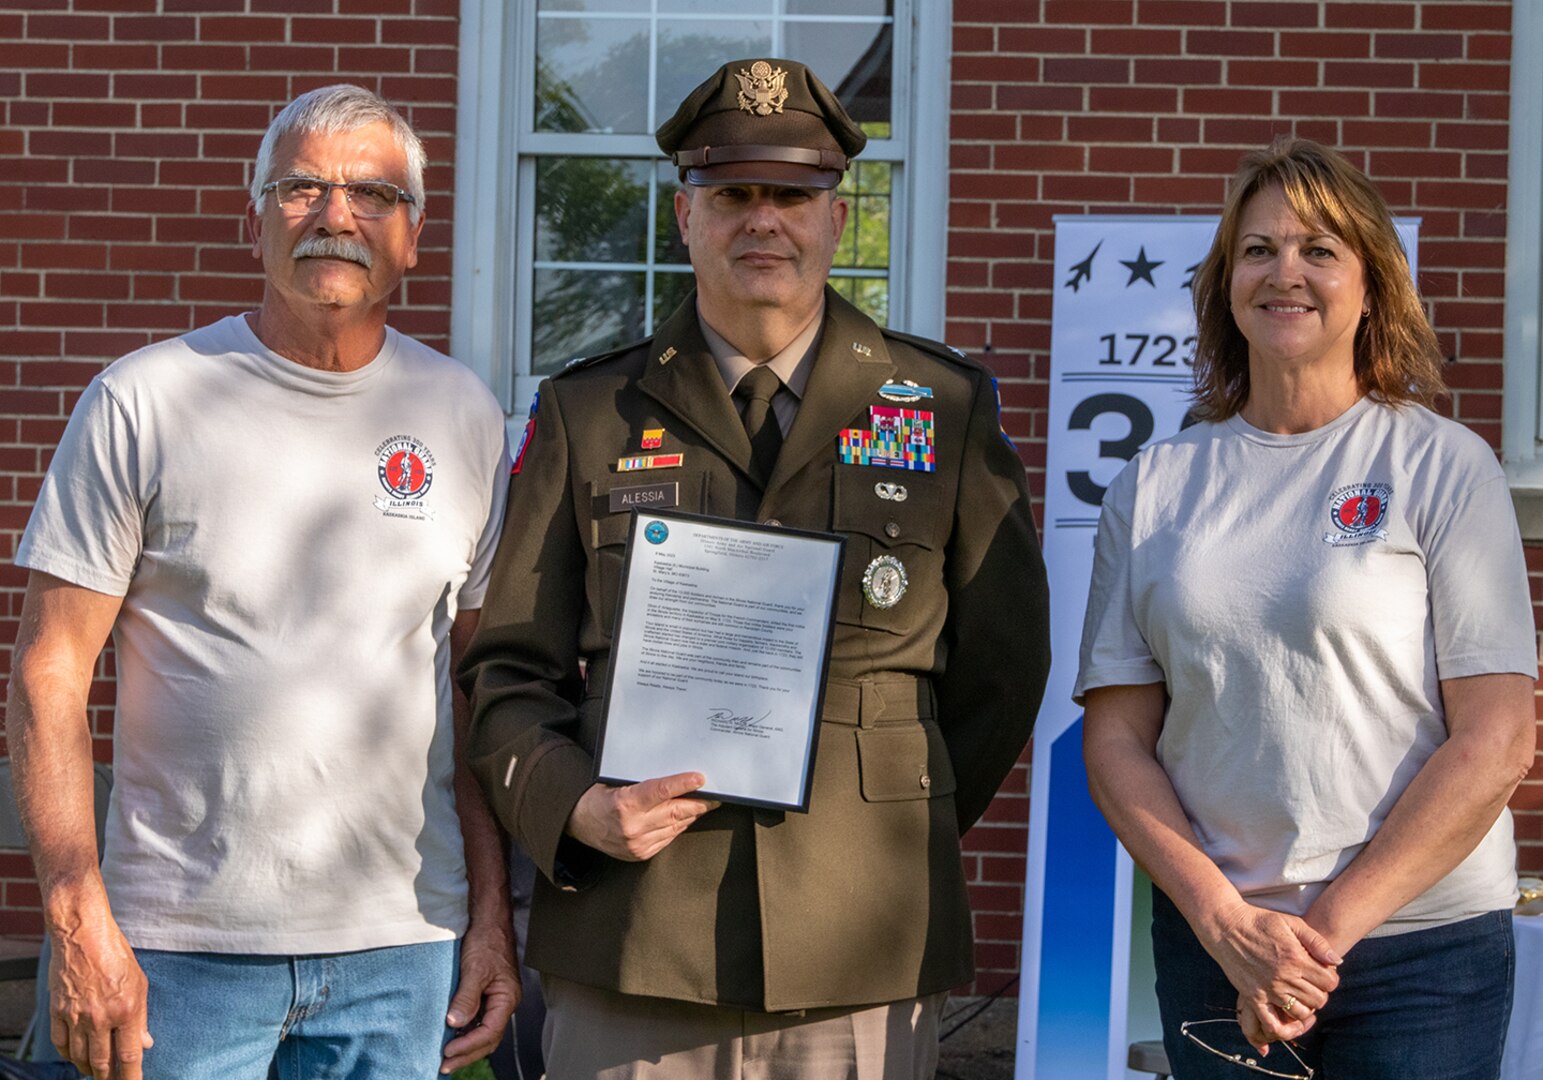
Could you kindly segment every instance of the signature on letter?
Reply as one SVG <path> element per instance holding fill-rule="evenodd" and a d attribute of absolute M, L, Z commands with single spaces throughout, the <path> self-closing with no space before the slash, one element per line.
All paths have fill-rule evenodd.
<path fill-rule="evenodd" d="M 744 715 L 737 715 L 730 709 L 716 708 L 709 711 L 705 720 L 714 725 L 721 724 L 737 730 L 757 727 L 771 715 L 769 712 L 759 717 Z"/>

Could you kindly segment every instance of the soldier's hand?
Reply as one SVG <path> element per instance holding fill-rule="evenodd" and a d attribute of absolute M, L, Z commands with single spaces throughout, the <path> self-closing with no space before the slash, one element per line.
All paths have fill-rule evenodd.
<path fill-rule="evenodd" d="M 707 780 L 701 773 L 687 772 L 618 787 L 596 783 L 587 790 L 576 805 L 566 824 L 567 833 L 588 846 L 623 861 L 644 861 L 655 855 L 700 817 L 720 805 L 714 801 L 681 797 L 704 786 Z"/>
<path fill-rule="evenodd" d="M 152 1044 L 146 1021 L 147 982 L 128 943 L 109 916 L 86 919 L 80 925 L 56 931 L 49 973 L 51 1040 L 63 1056 L 93 1080 L 140 1080 L 142 1052 Z"/>

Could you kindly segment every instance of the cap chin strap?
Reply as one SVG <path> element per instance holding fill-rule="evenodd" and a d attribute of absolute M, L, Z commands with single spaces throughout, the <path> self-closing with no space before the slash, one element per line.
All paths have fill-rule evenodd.
<path fill-rule="evenodd" d="M 844 172 L 848 166 L 848 158 L 840 152 L 831 150 L 765 145 L 731 145 L 678 151 L 671 155 L 673 163 L 681 169 L 699 168 L 711 165 L 745 162 L 783 162 L 809 166 L 822 170 Z"/>

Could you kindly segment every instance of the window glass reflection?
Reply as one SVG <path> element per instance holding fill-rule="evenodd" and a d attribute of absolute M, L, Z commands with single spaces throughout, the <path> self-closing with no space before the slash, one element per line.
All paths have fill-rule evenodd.
<path fill-rule="evenodd" d="M 596 262 L 642 262 L 646 255 L 648 234 L 647 205 L 649 167 L 646 162 L 587 158 L 542 158 L 536 162 L 536 260 L 543 261 Z"/>
<path fill-rule="evenodd" d="M 533 308 L 532 375 L 549 375 L 561 370 L 570 359 L 610 350 L 644 335 L 644 275 L 640 272 L 609 272 L 558 268 L 536 270 Z"/>
<path fill-rule="evenodd" d="M 787 21 L 784 25 L 785 54 L 802 62 L 826 83 L 856 121 L 863 124 L 891 122 L 891 74 L 893 45 L 892 24 Z"/>
<path fill-rule="evenodd" d="M 646 20 L 547 18 L 537 20 L 535 131 L 610 133 L 642 133 L 649 132 L 647 106 L 649 30 Z"/>

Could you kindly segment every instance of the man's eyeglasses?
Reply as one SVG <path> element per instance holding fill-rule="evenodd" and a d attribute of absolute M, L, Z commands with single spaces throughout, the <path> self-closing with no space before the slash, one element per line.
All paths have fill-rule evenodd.
<path fill-rule="evenodd" d="M 391 216 L 400 201 L 412 205 L 416 203 L 415 197 L 400 187 L 385 181 L 372 180 L 335 183 L 311 177 L 291 176 L 268 182 L 260 190 L 261 196 L 273 192 L 283 211 L 294 216 L 303 216 L 317 211 L 326 205 L 334 188 L 342 188 L 353 215 L 360 218 L 375 219 Z"/>
<path fill-rule="evenodd" d="M 1212 1020 L 1187 1021 L 1181 1024 L 1180 1034 L 1210 1053 L 1244 1069 L 1285 1080 L 1311 1080 L 1315 1071 L 1303 1061 L 1289 1043 L 1283 1042 L 1279 1044 L 1290 1056 L 1293 1061 L 1280 1063 L 1283 1069 L 1290 1069 L 1295 1065 L 1295 1071 L 1282 1071 L 1262 1065 L 1255 1050 L 1243 1036 L 1241 1025 L 1235 1019 L 1216 1019 Z"/>

